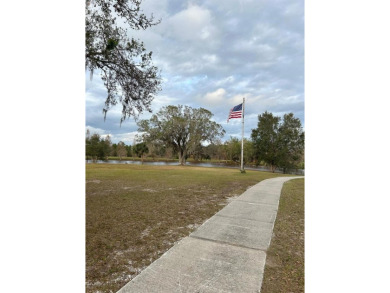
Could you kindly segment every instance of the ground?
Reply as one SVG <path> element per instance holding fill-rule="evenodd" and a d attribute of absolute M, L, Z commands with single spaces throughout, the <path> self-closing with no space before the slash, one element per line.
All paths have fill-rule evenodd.
<path fill-rule="evenodd" d="M 285 183 L 282 190 L 279 205 L 278 213 L 274 228 L 270 247 L 267 252 L 267 256 L 261 293 L 268 293 L 284 292 L 293 293 L 304 292 L 304 179 L 295 179 Z"/>
<path fill-rule="evenodd" d="M 265 179 L 284 175 L 255 171 L 248 171 L 244 174 L 240 173 L 239 169 L 209 168 L 182 166 L 155 166 L 116 164 L 86 164 L 86 292 L 114 292 L 118 290 L 152 262 L 158 258 L 178 241 L 187 236 L 206 220 L 212 216 L 226 205 L 232 197 L 238 196 L 251 186 Z"/>

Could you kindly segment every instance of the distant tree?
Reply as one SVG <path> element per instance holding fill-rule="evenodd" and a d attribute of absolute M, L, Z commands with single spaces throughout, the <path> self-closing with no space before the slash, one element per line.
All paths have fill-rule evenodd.
<path fill-rule="evenodd" d="M 142 158 L 142 160 L 143 162 L 144 154 L 148 153 L 149 150 L 145 142 L 140 142 L 142 143 L 138 143 L 133 147 L 133 151 L 138 157 Z"/>
<path fill-rule="evenodd" d="M 111 145 L 112 147 L 111 139 L 109 135 L 107 135 L 104 139 L 102 138 L 101 137 L 98 143 L 98 153 L 97 158 L 101 160 L 107 160 L 111 152 Z"/>
<path fill-rule="evenodd" d="M 255 155 L 254 151 L 253 142 L 252 141 L 245 138 L 244 139 L 244 153 L 243 151 L 244 157 L 244 163 L 250 163 L 254 161 L 255 159 Z"/>
<path fill-rule="evenodd" d="M 112 153 L 112 145 L 110 136 L 108 134 L 105 138 L 101 138 L 100 134 L 95 133 L 91 136 L 89 130 L 87 130 L 86 141 L 86 154 L 87 158 L 91 158 L 95 163 L 98 159 L 103 160 L 107 160 L 109 155 Z"/>
<path fill-rule="evenodd" d="M 126 145 L 123 143 L 125 142 L 120 141 L 118 144 L 117 148 L 117 152 L 120 159 L 121 161 L 123 156 L 124 158 L 127 154 L 127 152 Z"/>
<path fill-rule="evenodd" d="M 100 147 L 100 135 L 96 133 L 95 133 L 87 139 L 86 144 L 86 155 L 91 158 L 94 162 L 98 159 Z"/>
<path fill-rule="evenodd" d="M 218 140 L 215 144 L 217 148 L 216 153 L 216 158 L 219 160 L 227 160 L 227 156 L 226 154 L 225 147 L 221 140 Z"/>
<path fill-rule="evenodd" d="M 302 129 L 300 120 L 294 117 L 292 112 L 283 116 L 283 121 L 279 128 L 279 148 L 280 152 L 278 162 L 278 166 L 283 169 L 284 174 L 289 169 L 297 168 L 298 163 L 302 161 L 303 154 L 304 150 L 304 133 Z"/>
<path fill-rule="evenodd" d="M 156 68 L 152 63 L 152 52 L 147 52 L 142 42 L 128 37 L 130 33 L 127 29 L 138 30 L 148 28 L 159 23 L 161 21 L 154 21 L 153 15 L 148 17 L 141 13 L 140 7 L 142 0 L 86 0 L 85 42 L 85 66 L 92 76 L 94 71 L 100 71 L 101 77 L 107 90 L 107 96 L 103 110 L 105 119 L 108 110 L 119 101 L 122 105 L 122 111 L 121 124 L 128 116 L 136 116 L 144 110 L 151 111 L 150 105 L 154 96 L 160 89 L 161 79 Z"/>
<path fill-rule="evenodd" d="M 200 142 L 196 144 L 194 144 L 190 149 L 189 147 L 188 154 L 191 155 L 192 155 L 193 159 L 199 161 L 197 160 L 201 160 L 204 156 L 204 147 Z"/>
<path fill-rule="evenodd" d="M 266 112 L 258 116 L 258 126 L 256 129 L 252 129 L 252 133 L 251 135 L 254 146 L 255 152 L 258 162 L 263 161 L 271 166 L 271 171 L 274 172 L 277 165 L 278 159 L 278 130 L 280 119 L 281 118 L 273 115 L 273 114 L 266 111 Z"/>
<path fill-rule="evenodd" d="M 126 147 L 126 151 L 127 153 L 126 152 L 127 157 L 132 157 L 132 147 L 129 145 L 124 146 Z"/>
<path fill-rule="evenodd" d="M 87 129 L 85 139 L 86 156 L 87 161 L 91 155 L 90 152 L 90 133 L 89 129 Z"/>
<path fill-rule="evenodd" d="M 115 144 L 112 144 L 111 149 L 111 156 L 117 157 L 118 156 L 117 151 L 117 144 L 113 143 Z"/>
<path fill-rule="evenodd" d="M 89 140 L 90 138 L 90 131 L 88 128 L 86 131 L 86 140 Z"/>
<path fill-rule="evenodd" d="M 225 143 L 226 149 L 225 147 L 227 154 L 227 158 L 232 161 L 236 162 L 240 161 L 241 153 L 241 140 L 238 140 L 240 139 L 233 137 L 229 137 L 231 138 L 227 141 Z"/>
<path fill-rule="evenodd" d="M 203 153 L 206 159 L 214 159 L 218 160 L 222 159 L 221 154 L 222 156 L 221 150 L 220 152 L 222 144 L 221 139 L 215 139 L 213 143 L 211 143 L 203 148 Z"/>
<path fill-rule="evenodd" d="M 283 168 L 284 174 L 289 168 L 293 168 L 296 164 L 300 160 L 304 150 L 304 133 L 299 119 L 294 117 L 292 113 L 285 114 L 281 123 L 281 117 L 273 116 L 272 113 L 266 112 L 258 116 L 258 124 L 257 128 L 252 130 L 253 149 L 258 162 L 263 161 L 271 167 L 271 171 L 274 172 L 277 167 Z"/>
<path fill-rule="evenodd" d="M 144 140 L 156 142 L 164 145 L 167 147 L 172 147 L 174 151 L 178 153 L 180 165 L 185 165 L 187 155 L 189 150 L 195 147 L 202 142 L 212 142 L 225 133 L 222 126 L 211 120 L 213 114 L 209 111 L 203 108 L 195 109 L 188 106 L 167 106 L 162 108 L 158 113 L 153 115 L 149 120 L 142 120 L 138 122 L 139 130 L 144 132 Z"/>
<path fill-rule="evenodd" d="M 174 158 L 175 155 L 172 147 L 168 146 L 165 147 L 164 145 L 165 151 L 164 157 L 165 155 L 165 157 L 170 159 Z"/>
<path fill-rule="evenodd" d="M 154 143 L 153 145 L 154 147 L 154 151 L 156 155 L 156 156 L 161 157 L 166 157 L 167 147 L 164 145 Z"/>

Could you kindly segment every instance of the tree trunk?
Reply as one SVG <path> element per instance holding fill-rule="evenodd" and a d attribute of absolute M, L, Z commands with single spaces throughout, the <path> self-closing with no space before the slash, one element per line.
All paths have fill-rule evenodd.
<path fill-rule="evenodd" d="M 186 164 L 186 160 L 185 158 L 186 154 L 185 150 L 181 149 L 180 151 L 179 149 L 179 163 L 180 165 L 184 165 Z"/>

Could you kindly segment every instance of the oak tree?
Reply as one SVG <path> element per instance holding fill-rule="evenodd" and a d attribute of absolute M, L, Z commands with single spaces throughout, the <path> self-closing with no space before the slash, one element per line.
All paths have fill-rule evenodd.
<path fill-rule="evenodd" d="M 142 120 L 138 122 L 139 131 L 144 132 L 144 141 L 153 141 L 172 148 L 178 155 L 180 164 L 185 165 L 187 154 L 198 147 L 200 143 L 207 142 L 211 143 L 215 140 L 222 136 L 225 132 L 221 125 L 211 120 L 213 114 L 209 111 L 203 108 L 194 108 L 182 105 L 174 106 L 170 105 L 162 108 L 159 112 L 155 114 L 148 120 Z"/>
<path fill-rule="evenodd" d="M 145 110 L 151 111 L 150 105 L 155 95 L 160 89 L 161 79 L 157 68 L 152 63 L 152 52 L 148 52 L 141 41 L 129 37 L 129 30 L 144 30 L 160 22 L 155 21 L 152 14 L 149 18 L 140 11 L 141 0 L 86 0 L 85 45 L 85 68 L 93 75 L 94 71 L 100 71 L 101 77 L 107 90 L 107 96 L 103 110 L 105 119 L 108 110 L 119 102 L 122 104 L 122 112 L 121 123 L 130 116 L 136 117 Z"/>

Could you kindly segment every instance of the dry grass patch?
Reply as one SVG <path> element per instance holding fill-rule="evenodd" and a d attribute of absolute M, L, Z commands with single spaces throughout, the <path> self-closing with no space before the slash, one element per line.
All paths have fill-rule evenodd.
<path fill-rule="evenodd" d="M 296 179 L 285 183 L 282 190 L 277 217 L 274 228 L 274 234 L 269 248 L 267 252 L 267 256 L 261 293 L 286 293 L 295 293 L 304 292 L 304 179 Z"/>
<path fill-rule="evenodd" d="M 178 241 L 189 234 L 206 220 L 212 216 L 226 205 L 229 198 L 239 195 L 249 187 L 265 179 L 284 175 L 255 171 L 248 171 L 245 175 L 234 169 L 167 166 L 123 165 L 115 164 L 86 164 L 86 292 L 116 292 L 124 285 L 152 262 L 158 258 Z"/>

